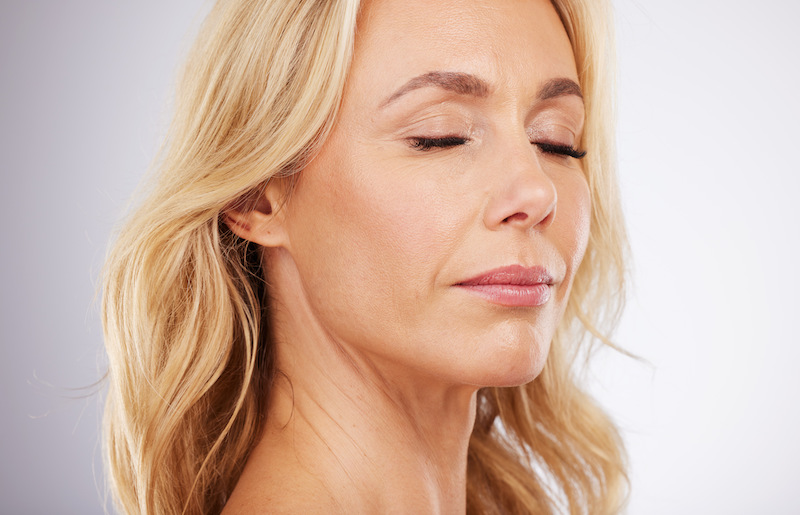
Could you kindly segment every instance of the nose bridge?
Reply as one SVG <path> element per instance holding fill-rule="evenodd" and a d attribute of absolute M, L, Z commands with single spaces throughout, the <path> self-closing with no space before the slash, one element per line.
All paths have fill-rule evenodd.
<path fill-rule="evenodd" d="M 496 230 L 507 226 L 513 226 L 525 229 L 536 227 L 542 229 L 550 225 L 555 217 L 557 201 L 557 191 L 553 181 L 543 168 L 541 158 L 532 144 L 528 141 L 528 137 L 523 133 L 521 137 L 517 135 L 505 139 L 505 143 L 498 151 L 496 161 L 491 165 L 494 169 L 491 174 L 495 182 L 485 211 L 485 224 L 488 228 Z"/>

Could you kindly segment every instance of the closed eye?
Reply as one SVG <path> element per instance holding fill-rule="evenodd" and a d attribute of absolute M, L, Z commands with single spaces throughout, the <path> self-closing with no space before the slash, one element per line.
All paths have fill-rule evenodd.
<path fill-rule="evenodd" d="M 411 147 L 416 150 L 423 151 L 427 151 L 438 148 L 448 148 L 463 145 L 468 142 L 468 138 L 457 136 L 447 136 L 438 138 L 424 137 L 413 137 L 408 140 Z"/>
<path fill-rule="evenodd" d="M 586 151 L 577 149 L 568 145 L 562 145 L 543 142 L 534 142 L 533 144 L 537 146 L 543 153 L 571 157 L 577 159 L 581 159 L 587 155 Z"/>
<path fill-rule="evenodd" d="M 443 149 L 463 145 L 468 142 L 468 138 L 457 136 L 446 136 L 444 137 L 417 137 L 409 138 L 410 146 L 414 149 L 420 151 L 429 151 L 435 149 Z M 544 142 L 535 142 L 534 144 L 544 153 L 581 159 L 586 156 L 586 151 L 580 150 L 568 145 L 562 145 Z"/>

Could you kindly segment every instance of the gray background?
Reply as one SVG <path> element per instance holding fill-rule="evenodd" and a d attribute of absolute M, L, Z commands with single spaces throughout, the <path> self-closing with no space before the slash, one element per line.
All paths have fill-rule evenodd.
<path fill-rule="evenodd" d="M 616 341 L 651 362 L 645 365 L 608 352 L 601 354 L 589 384 L 623 429 L 631 457 L 633 489 L 630 514 L 800 513 L 800 497 L 793 488 L 799 479 L 800 435 L 800 347 L 795 322 L 800 305 L 798 268 L 800 167 L 795 154 L 800 136 L 798 3 L 787 2 L 615 0 L 620 51 L 620 167 L 625 205 L 635 258 L 635 288 Z M 102 513 L 104 501 L 98 430 L 102 388 L 86 388 L 101 377 L 104 360 L 94 289 L 108 237 L 164 135 L 175 68 L 190 41 L 206 2 L 185 0 L 121 2 L 94 0 L 15 0 L 0 2 L 0 214 L 2 222 L 0 338 L 0 514 Z"/>

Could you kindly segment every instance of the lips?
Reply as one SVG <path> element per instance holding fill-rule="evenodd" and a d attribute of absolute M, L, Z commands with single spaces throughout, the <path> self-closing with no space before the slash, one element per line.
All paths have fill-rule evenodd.
<path fill-rule="evenodd" d="M 512 307 L 533 307 L 543 305 L 550 299 L 554 280 L 550 273 L 543 267 L 525 267 L 521 265 L 512 265 L 491 270 L 456 284 L 454 286 L 485 300 L 498 305 Z"/>

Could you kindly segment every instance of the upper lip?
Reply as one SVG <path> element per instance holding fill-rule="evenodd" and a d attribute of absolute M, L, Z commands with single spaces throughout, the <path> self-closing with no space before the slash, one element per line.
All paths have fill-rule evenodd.
<path fill-rule="evenodd" d="M 511 265 L 493 269 L 461 282 L 456 285 L 463 286 L 494 285 L 510 285 L 529 286 L 541 284 L 551 285 L 555 282 L 551 274 L 544 267 L 538 266 L 528 267 L 521 265 Z"/>

